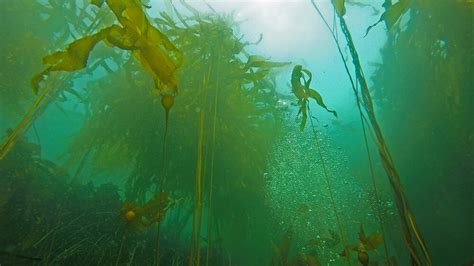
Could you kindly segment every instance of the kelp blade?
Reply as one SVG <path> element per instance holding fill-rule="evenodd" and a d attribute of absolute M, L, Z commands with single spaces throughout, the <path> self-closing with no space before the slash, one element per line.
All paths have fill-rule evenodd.
<path fill-rule="evenodd" d="M 411 1 L 412 0 L 402 0 L 391 6 L 383 13 L 378 21 L 372 25 L 368 27 L 366 31 L 365 36 L 367 36 L 370 30 L 381 22 L 385 20 L 388 29 L 390 30 L 396 23 L 399 19 L 407 10 Z"/>

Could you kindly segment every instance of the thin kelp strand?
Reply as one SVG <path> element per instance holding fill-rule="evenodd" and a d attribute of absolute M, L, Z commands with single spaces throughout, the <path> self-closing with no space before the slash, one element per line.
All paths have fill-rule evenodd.
<path fill-rule="evenodd" d="M 28 256 L 20 254 L 13 253 L 4 251 L 0 251 L 0 255 L 3 255 L 13 257 L 24 259 L 36 261 L 41 261 L 42 259 L 43 258 Z"/>
<path fill-rule="evenodd" d="M 384 223 L 385 219 L 380 206 L 380 199 L 376 183 L 375 175 L 370 150 L 368 143 L 368 139 L 362 111 L 357 97 L 357 104 L 360 116 L 361 125 L 363 133 L 364 139 L 365 148 L 366 148 L 369 167 L 373 188 L 375 198 L 376 210 L 378 215 L 379 225 L 382 233 L 384 237 L 383 238 L 385 258 L 387 262 L 389 261 L 388 246 L 387 246 L 385 229 L 384 228 Z"/>
<path fill-rule="evenodd" d="M 202 163 L 202 151 L 204 135 L 205 111 L 201 109 L 200 116 L 199 138 L 198 143 L 198 155 L 196 165 L 196 204 L 195 208 L 197 208 L 198 216 L 198 222 L 200 217 L 201 195 L 201 185 Z M 200 224 L 198 223 L 197 233 L 196 238 L 196 256 L 195 265 L 199 265 L 200 259 L 199 261 L 200 253 Z"/>
<path fill-rule="evenodd" d="M 37 130 L 36 123 L 33 123 L 33 128 L 36 139 L 38 143 L 38 145 L 41 145 L 41 141 Z"/>
<path fill-rule="evenodd" d="M 195 207 L 193 209 L 192 225 L 190 245 L 190 252 L 188 264 L 190 266 L 192 266 L 194 262 L 194 253 L 195 237 L 196 214 L 196 210 Z M 196 206 L 196 195 L 194 195 L 193 207 Z"/>
<path fill-rule="evenodd" d="M 318 154 L 323 170 L 324 175 L 328 190 L 330 198 L 330 200 L 336 220 L 339 232 L 339 233 L 344 244 L 345 246 L 347 243 L 343 229 L 343 225 L 339 216 L 338 210 L 336 204 L 333 191 L 328 172 L 324 158 L 320 145 L 316 130 L 313 121 L 313 117 L 310 110 L 309 105 L 307 107 L 310 120 L 310 122 L 312 130 L 315 140 L 317 148 Z M 350 260 L 348 260 L 348 264 L 351 265 Z"/>
<path fill-rule="evenodd" d="M 42 92 L 37 98 L 30 108 L 27 113 L 18 124 L 13 131 L 9 134 L 4 142 L 0 148 L 0 160 L 4 158 L 15 144 L 20 136 L 29 126 L 33 122 L 29 122 L 33 116 L 34 118 L 37 113 L 43 108 L 37 109 L 38 106 L 50 90 L 50 87 L 46 87 Z"/>
<path fill-rule="evenodd" d="M 162 106 L 164 107 L 165 111 L 164 132 L 163 132 L 162 155 L 161 159 L 159 177 L 160 181 L 159 188 L 159 193 L 161 196 L 164 191 L 164 187 L 166 178 L 166 168 L 167 146 L 167 140 L 169 121 L 169 114 L 170 110 L 174 103 L 174 98 L 170 95 L 163 95 L 161 99 Z M 157 265 L 161 264 L 160 263 L 160 245 L 161 223 L 161 219 L 157 225 L 157 255 L 156 253 L 157 259 Z"/>
<path fill-rule="evenodd" d="M 177 9 L 172 0 L 168 1 L 170 2 L 174 12 L 175 13 L 177 17 L 186 28 L 190 28 L 190 27 L 186 22 L 182 15 L 181 14 Z"/>
<path fill-rule="evenodd" d="M 201 251 L 200 247 L 201 239 L 201 232 L 202 210 L 202 187 L 204 187 L 204 182 L 201 177 L 203 176 L 203 169 L 202 150 L 204 134 L 204 127 L 205 121 L 204 117 L 206 112 L 205 108 L 201 109 L 200 123 L 199 142 L 200 142 L 199 146 L 200 152 L 199 150 L 197 166 L 200 169 L 196 168 L 197 200 L 197 224 L 196 247 L 196 253 L 195 264 L 200 266 L 200 259 Z M 202 86 L 202 90 L 207 90 L 211 73 L 212 64 L 208 64 L 207 74 L 203 77 Z M 204 169 L 206 165 L 206 159 L 204 161 Z M 205 97 L 202 104 L 205 105 Z M 206 157 L 207 159 L 207 155 L 208 149 L 206 149 Z"/>
<path fill-rule="evenodd" d="M 420 243 L 424 243 L 421 246 L 422 249 L 425 254 L 428 254 L 428 252 L 426 249 L 426 245 L 422 237 L 419 233 L 418 227 L 413 217 L 413 214 L 411 210 L 409 210 L 407 216 L 410 223 L 412 227 L 418 229 L 414 231 L 415 236 Z M 433 262 L 429 261 L 428 261 L 430 265 Z M 426 258 L 430 259 L 429 257 Z"/>
<path fill-rule="evenodd" d="M 208 226 L 207 231 L 208 229 L 208 240 L 206 256 L 206 266 L 210 265 L 209 264 L 209 258 L 211 250 L 212 242 L 212 207 L 213 185 L 214 172 L 215 152 L 216 139 L 217 117 L 218 96 L 219 90 L 219 74 L 217 73 L 216 88 L 215 92 L 213 116 L 212 142 L 211 149 L 211 161 L 209 186 L 208 205 L 208 216 L 207 220 Z M 217 68 L 217 72 L 218 71 L 219 68 Z"/>
<path fill-rule="evenodd" d="M 386 169 L 390 169 L 389 174 L 390 172 L 389 178 L 393 180 L 394 185 L 395 183 L 394 189 L 398 190 L 397 194 L 400 198 L 401 206 L 398 207 L 404 208 L 409 212 L 411 212 L 407 202 L 406 196 L 403 190 L 399 175 L 394 166 L 391 156 L 385 143 L 383 135 L 375 115 L 370 94 L 364 74 L 362 70 L 358 54 L 353 43 L 352 38 L 344 19 L 340 16 L 340 23 L 342 31 L 346 37 L 351 55 L 353 59 L 353 63 L 355 67 L 359 84 L 361 85 L 362 97 L 365 107 L 373 128 L 381 146 L 380 153 L 381 157 L 387 162 L 384 165 Z M 422 250 L 428 265 L 431 265 L 431 260 L 424 243 L 417 238 L 418 244 Z M 413 225 L 409 226 L 409 223 L 404 223 L 403 225 L 408 227 L 407 231 L 415 234 L 416 235 L 421 235 L 417 228 Z M 418 255 L 415 249 L 411 252 L 415 254 L 415 260 L 419 261 Z M 410 239 L 407 236 L 406 239 Z M 412 243 L 410 246 L 414 246 Z"/>
<path fill-rule="evenodd" d="M 325 24 L 332 36 L 336 44 L 336 47 L 341 58 L 347 75 L 351 84 L 351 87 L 353 90 L 355 98 L 361 121 L 361 122 L 368 159 L 373 186 L 375 199 L 376 199 L 376 205 L 379 221 L 379 225 L 381 229 L 383 235 L 385 236 L 385 232 L 383 222 L 384 221 L 382 212 L 380 208 L 380 201 L 376 185 L 375 178 L 372 161 L 368 144 L 366 128 L 365 129 L 364 121 L 368 123 L 364 115 L 361 107 L 361 103 L 357 87 L 358 83 L 354 81 L 346 61 L 344 60 L 344 56 L 339 42 L 338 35 L 338 31 L 336 27 L 336 22 L 335 18 L 336 14 L 335 8 L 333 15 L 333 27 L 331 28 L 317 6 L 316 6 L 313 1 L 313 5 Z M 385 257 L 387 262 L 389 257 L 388 252 L 388 247 L 386 242 L 386 238 L 384 236 L 383 240 Z M 368 128 L 372 138 L 377 144 L 378 142 L 370 128 Z"/>
<path fill-rule="evenodd" d="M 420 261 L 411 239 L 410 232 L 416 231 L 414 235 L 420 235 L 416 227 L 408 225 L 405 209 L 411 211 L 408 206 L 398 174 L 394 167 L 393 162 L 387 148 L 382 134 L 374 113 L 372 101 L 364 75 L 362 70 L 357 52 L 353 43 L 351 35 L 343 17 L 339 15 L 340 24 L 342 31 L 346 38 L 352 58 L 353 63 L 356 71 L 357 81 L 361 86 L 362 96 L 363 103 L 377 139 L 378 141 L 376 142 L 382 162 L 396 196 L 396 203 L 402 223 L 402 230 L 404 234 L 404 238 L 408 249 L 414 262 L 420 265 Z M 338 42 L 321 12 L 313 0 L 311 1 L 313 6 L 328 28 L 330 29 L 337 44 Z M 425 247 L 424 242 L 418 240 L 418 245 L 419 243 L 428 264 L 431 265 L 431 261 Z M 344 58 L 341 59 L 345 62 Z"/>
<path fill-rule="evenodd" d="M 119 249 L 117 256 L 117 257 L 115 265 L 119 265 L 121 255 L 123 247 L 123 246 L 124 243 L 126 238 L 125 234 L 122 238 Z"/>
<path fill-rule="evenodd" d="M 365 117 L 362 111 L 361 104 L 358 92 L 358 84 L 351 83 L 353 89 L 356 102 L 360 118 L 362 131 L 363 131 L 364 142 L 367 154 L 368 161 L 369 167 L 373 188 L 375 199 L 376 209 L 378 216 L 379 225 L 383 236 L 383 240 L 385 257 L 386 262 L 389 262 L 389 256 L 385 230 L 384 227 L 384 223 L 385 219 L 380 206 L 380 199 L 376 183 L 375 176 L 372 159 L 371 157 L 370 148 L 368 144 L 368 139 L 366 130 L 366 126 L 364 122 L 365 121 Z M 348 71 L 347 63 L 343 59 L 343 62 L 346 68 L 347 73 L 350 77 L 352 82 L 352 77 Z M 339 52 L 340 50 L 340 45 L 336 42 Z"/>
<path fill-rule="evenodd" d="M 69 183 L 72 184 L 75 182 L 80 175 L 82 171 L 83 170 L 89 155 L 92 150 L 92 146 L 90 146 L 83 155 L 76 170 Z"/>

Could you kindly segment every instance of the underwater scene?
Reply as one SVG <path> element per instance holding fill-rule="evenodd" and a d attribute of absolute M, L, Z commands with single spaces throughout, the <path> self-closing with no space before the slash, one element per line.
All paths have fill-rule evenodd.
<path fill-rule="evenodd" d="M 0 82 L 0 265 L 116 265 L 319 266 L 328 265 L 371 266 L 474 265 L 474 175 L 473 0 L 78 0 L 2 0 L 0 4 L 1 61 Z"/>

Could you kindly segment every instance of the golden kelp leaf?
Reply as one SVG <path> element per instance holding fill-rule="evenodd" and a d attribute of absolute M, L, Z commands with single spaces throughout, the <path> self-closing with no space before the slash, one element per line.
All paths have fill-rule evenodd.
<path fill-rule="evenodd" d="M 36 75 L 32 78 L 30 83 L 34 94 L 37 94 L 39 89 L 39 83 L 43 81 L 44 80 L 44 76 L 48 74 L 50 70 L 50 68 L 48 68 L 46 69 L 40 73 Z"/>
<path fill-rule="evenodd" d="M 145 69 L 152 75 L 158 90 L 162 91 L 166 85 L 170 87 L 175 94 L 177 90 L 177 79 L 174 73 L 182 63 L 182 56 L 180 51 L 173 45 L 169 39 L 156 28 L 151 25 L 145 15 L 139 2 L 132 0 L 107 0 L 107 3 L 117 17 L 119 21 L 124 27 L 126 37 L 130 40 L 136 39 L 132 46 L 136 46 L 132 54 L 142 63 Z"/>
<path fill-rule="evenodd" d="M 383 243 L 383 234 L 381 233 L 376 232 L 372 234 L 367 238 L 366 239 L 366 245 L 365 243 L 366 250 L 371 250 L 375 249 L 380 245 Z"/>
<path fill-rule="evenodd" d="M 140 1 L 132 0 L 106 0 L 107 4 L 119 21 L 121 25 L 125 27 L 130 27 L 128 28 L 133 29 L 139 34 L 143 34 L 145 29 L 147 25 L 147 20 L 145 15 L 141 7 Z"/>
<path fill-rule="evenodd" d="M 332 0 L 332 3 L 335 9 L 337 14 L 340 16 L 344 16 L 346 12 L 345 4 L 345 0 Z"/>
<path fill-rule="evenodd" d="M 177 69 L 182 63 L 182 56 L 180 51 L 173 45 L 169 39 L 156 28 L 151 25 L 142 9 L 141 1 L 129 0 L 107 0 L 106 2 L 109 7 L 116 16 L 122 26 L 117 25 L 113 25 L 93 35 L 83 37 L 69 44 L 65 51 L 57 52 L 45 57 L 43 60 L 44 64 L 50 65 L 48 69 L 33 77 L 32 82 L 33 91 L 37 92 L 39 84 L 50 71 L 72 71 L 84 68 L 87 64 L 87 60 L 90 52 L 99 41 L 104 40 L 106 44 L 118 47 L 125 50 L 131 50 L 134 56 L 140 61 L 143 66 L 152 76 L 158 90 L 163 91 L 165 87 L 170 87 L 172 91 L 171 94 L 175 94 L 177 90 L 177 79 L 175 73 Z M 105 1 L 91 1 L 91 3 L 100 6 Z"/>
<path fill-rule="evenodd" d="M 321 96 L 317 91 L 309 87 L 312 80 L 312 74 L 309 70 L 303 69 L 301 65 L 295 65 L 292 72 L 291 79 L 291 85 L 293 94 L 298 98 L 300 107 L 298 114 L 302 114 L 302 120 L 300 126 L 300 130 L 303 130 L 305 126 L 308 114 L 307 115 L 308 110 L 307 102 L 308 104 L 308 98 L 311 98 L 315 100 L 319 106 L 323 107 L 327 111 L 331 113 L 336 117 L 338 117 L 337 112 L 333 110 L 328 109 L 326 105 L 325 105 Z M 303 78 L 304 85 L 300 83 Z M 307 78 L 302 74 L 306 74 Z"/>
<path fill-rule="evenodd" d="M 139 231 L 151 226 L 153 224 L 162 220 L 166 212 L 170 206 L 170 201 L 169 196 L 167 192 L 161 192 L 156 195 L 146 203 L 144 205 L 140 205 L 133 202 L 125 202 L 120 212 L 121 216 L 127 223 L 131 228 L 139 230 Z"/>
<path fill-rule="evenodd" d="M 155 27 L 151 27 L 147 30 L 146 35 L 146 37 L 149 42 L 156 45 L 159 44 L 163 45 L 166 49 L 175 53 L 177 64 L 180 66 L 182 63 L 182 55 L 178 48 L 162 33 L 157 29 Z"/>
<path fill-rule="evenodd" d="M 45 75 L 48 75 L 52 71 L 72 71 L 81 69 L 86 66 L 88 57 L 90 52 L 97 42 L 104 38 L 108 31 L 108 28 L 107 28 L 93 35 L 86 36 L 69 44 L 66 50 L 56 52 L 43 58 L 43 63 L 49 66 L 40 73 L 34 76 L 31 81 L 31 85 L 32 89 L 35 94 L 38 92 L 40 82 L 43 81 Z"/>
<path fill-rule="evenodd" d="M 279 258 L 278 262 L 279 261 L 278 265 L 286 265 L 291 246 L 292 238 L 293 235 L 291 229 L 288 229 L 282 237 L 278 244 L 275 244 L 272 240 L 272 248 L 274 252 L 278 257 Z"/>
<path fill-rule="evenodd" d="M 261 68 L 269 68 L 282 67 L 287 65 L 291 63 L 289 62 L 275 62 L 269 61 L 263 57 L 261 56 L 253 56 L 253 55 L 248 57 L 248 60 L 244 68 L 244 69 L 248 69 L 252 67 Z"/>
<path fill-rule="evenodd" d="M 169 195 L 167 192 L 162 192 L 158 194 L 157 194 L 145 204 L 143 206 L 141 210 L 141 214 L 146 217 L 150 219 L 153 219 L 158 216 L 164 213 L 166 210 L 170 202 Z"/>
<path fill-rule="evenodd" d="M 363 245 L 366 250 L 372 250 L 376 248 L 383 243 L 383 236 L 382 234 L 377 232 L 373 233 L 367 237 L 364 230 L 362 223 L 360 226 L 359 237 L 359 241 L 361 245 Z"/>
<path fill-rule="evenodd" d="M 104 41 L 110 46 L 115 46 L 121 49 L 126 50 L 135 50 L 139 48 L 136 46 L 137 40 L 137 36 L 133 35 L 134 34 L 129 34 L 129 30 L 126 29 L 128 28 L 123 28 L 117 25 L 114 25 L 110 27 L 109 32 L 106 39 Z"/>
<path fill-rule="evenodd" d="M 73 42 L 69 44 L 66 50 L 56 52 L 43 58 L 43 63 L 51 66 L 50 71 L 72 71 L 81 69 L 86 66 L 88 57 L 90 52 L 95 45 L 103 38 L 105 30 L 90 36 L 86 36 Z"/>
<path fill-rule="evenodd" d="M 358 249 L 357 245 L 347 245 L 347 247 L 346 245 L 344 249 L 340 254 L 340 256 L 345 257 L 347 257 L 349 255 L 350 251 L 356 251 L 357 253 Z"/>
<path fill-rule="evenodd" d="M 382 14 L 380 18 L 376 23 L 372 25 L 367 28 L 365 36 L 367 36 L 367 35 L 372 28 L 382 21 L 385 21 L 388 29 L 391 29 L 399 19 L 408 9 L 409 5 L 411 2 L 411 0 L 401 0 L 395 4 L 391 6 Z"/>
<path fill-rule="evenodd" d="M 303 75 L 302 77 L 304 81 L 305 79 L 305 83 L 304 85 L 306 89 L 309 89 L 310 83 L 311 85 L 312 78 L 312 74 L 309 70 L 303 69 L 301 71 L 307 74 L 308 78 L 307 80 L 306 80 Z"/>
<path fill-rule="evenodd" d="M 331 113 L 337 118 L 338 116 L 336 111 L 328 109 L 326 105 L 325 105 L 321 96 L 316 90 L 312 89 L 308 89 L 307 92 L 309 97 L 315 100 L 319 106 L 320 106 L 325 109 L 329 112 Z"/>

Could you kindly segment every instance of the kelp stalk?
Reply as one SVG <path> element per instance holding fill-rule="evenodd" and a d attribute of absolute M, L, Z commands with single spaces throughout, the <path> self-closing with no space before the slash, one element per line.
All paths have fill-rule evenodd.
<path fill-rule="evenodd" d="M 369 167 L 372 183 L 375 199 L 376 209 L 378 217 L 380 228 L 383 236 L 384 252 L 386 262 L 389 263 L 389 257 L 388 248 L 385 235 L 386 236 L 384 223 L 385 219 L 380 204 L 380 199 L 378 191 L 377 186 L 374 169 L 373 167 L 372 156 L 370 150 L 366 129 L 366 125 L 360 102 L 357 89 L 357 87 L 355 91 L 356 101 L 360 117 L 361 125 L 363 133 L 364 139 L 364 144 L 366 149 Z"/>
<path fill-rule="evenodd" d="M 169 95 L 162 95 L 161 101 L 162 105 L 165 110 L 164 132 L 163 132 L 162 155 L 160 166 L 160 170 L 159 177 L 160 181 L 159 188 L 159 194 L 161 195 L 164 191 L 164 187 L 166 176 L 166 169 L 167 147 L 168 126 L 169 118 L 169 112 L 174 103 L 174 98 Z M 157 264 L 158 266 L 160 263 L 160 243 L 161 223 L 161 219 L 157 225 Z"/>
<path fill-rule="evenodd" d="M 201 110 L 200 125 L 200 132 L 199 139 L 201 142 L 200 146 L 201 148 L 200 154 L 201 158 L 198 158 L 200 166 L 199 173 L 199 179 L 196 180 L 196 182 L 199 182 L 199 190 L 195 192 L 198 193 L 197 210 L 198 214 L 197 215 L 197 234 L 196 241 L 197 239 L 195 265 L 200 265 L 201 250 L 200 246 L 201 240 L 202 211 L 203 199 L 202 187 L 205 187 L 205 173 L 207 162 L 208 149 L 206 149 L 206 155 L 203 164 L 202 159 L 202 144 L 204 136 L 204 128 L 205 120 L 204 118 L 205 114 L 205 110 L 203 109 Z M 207 74 L 203 78 L 202 89 L 206 90 L 208 86 L 212 67 L 212 63 L 209 63 Z M 201 167 L 204 163 L 204 169 Z M 204 176 L 204 178 L 201 177 Z"/>
<path fill-rule="evenodd" d="M 338 13 L 339 20 L 341 29 L 345 37 L 352 58 L 352 62 L 356 71 L 356 81 L 360 86 L 364 107 L 369 119 L 371 127 L 376 135 L 374 140 L 377 146 L 384 170 L 386 172 L 395 195 L 395 200 L 401 222 L 405 243 L 409 251 L 413 265 L 422 265 L 421 260 L 412 237 L 413 235 L 417 242 L 418 247 L 422 250 L 427 265 L 432 265 L 427 249 L 421 234 L 415 221 L 414 215 L 409 205 L 399 176 L 387 147 L 379 124 L 376 118 L 370 93 L 360 62 L 358 54 L 343 15 Z M 324 18 L 314 0 L 310 0 L 321 17 Z M 330 26 L 326 23 L 328 27 Z"/>
<path fill-rule="evenodd" d="M 202 148 L 203 146 L 205 114 L 204 110 L 200 110 L 200 120 L 198 140 L 198 151 L 196 165 L 196 181 L 194 207 L 193 224 L 192 229 L 191 250 L 189 262 L 189 266 L 193 265 L 193 261 L 195 261 L 195 265 L 199 265 L 200 250 L 200 227 L 198 223 L 197 234 L 195 235 L 196 230 L 195 226 L 197 218 L 198 220 L 200 215 L 201 201 L 201 185 L 202 163 Z M 196 259 L 194 256 L 194 241 L 196 244 Z"/>
<path fill-rule="evenodd" d="M 378 214 L 379 222 L 381 231 L 383 235 L 385 235 L 384 224 L 384 219 L 380 205 L 379 195 L 378 194 L 373 166 L 370 150 L 368 143 L 367 133 L 365 126 L 368 122 L 362 111 L 361 102 L 357 88 L 358 84 L 354 82 L 354 80 L 351 74 L 347 63 L 344 59 L 344 55 L 341 49 L 340 43 L 338 38 L 335 32 L 337 29 L 334 24 L 332 28 L 326 20 L 316 5 L 315 8 L 318 13 L 331 34 L 336 44 L 336 47 L 341 58 L 346 72 L 353 90 L 361 122 L 365 145 L 367 153 L 369 166 L 376 203 L 376 210 Z M 385 258 L 388 263 L 389 260 L 388 247 L 386 241 L 385 237 L 383 238 Z M 368 130 L 374 140 L 373 133 L 369 127 Z"/>
<path fill-rule="evenodd" d="M 209 264 L 209 260 L 212 244 L 212 207 L 213 185 L 214 171 L 215 151 L 216 139 L 217 117 L 218 96 L 219 94 L 219 75 L 217 72 L 216 77 L 217 77 L 214 104 L 213 127 L 212 132 L 211 160 L 211 166 L 210 173 L 208 203 L 207 230 L 208 233 L 207 240 L 206 264 L 208 266 Z M 217 71 L 219 69 L 217 66 Z"/>
<path fill-rule="evenodd" d="M 2 144 L 0 148 L 0 161 L 4 158 L 13 147 L 17 141 L 29 128 L 35 120 L 42 112 L 46 108 L 57 91 L 60 84 L 55 84 L 57 79 L 53 80 L 43 89 L 27 112 L 20 121 L 17 125 L 13 131 Z"/>
<path fill-rule="evenodd" d="M 317 134 L 313 121 L 313 117 L 310 110 L 309 105 L 308 104 L 307 108 L 310 120 L 310 122 L 312 130 L 315 140 L 317 148 L 319 159 L 321 163 L 323 170 L 324 175 L 330 198 L 331 203 L 336 220 L 336 221 L 338 228 L 339 234 L 344 245 L 346 245 L 347 241 L 344 234 L 343 225 L 338 212 L 335 199 L 334 194 L 330 180 L 326 165 Z M 351 265 L 351 263 L 349 259 L 347 264 Z"/>

